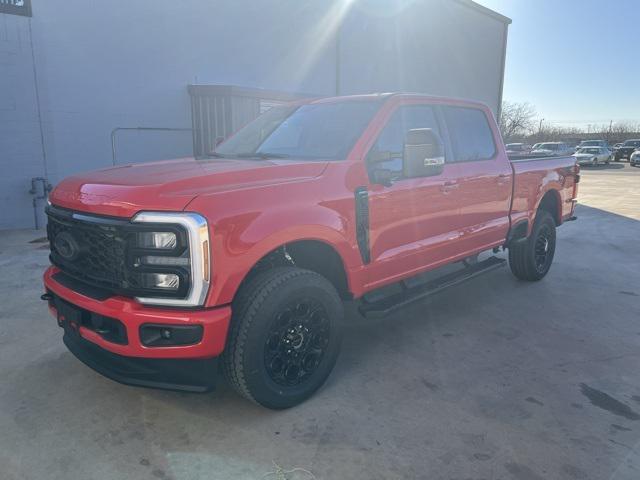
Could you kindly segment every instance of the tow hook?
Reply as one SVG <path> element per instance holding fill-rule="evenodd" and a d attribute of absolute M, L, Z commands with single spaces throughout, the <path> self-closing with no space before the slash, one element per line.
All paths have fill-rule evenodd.
<path fill-rule="evenodd" d="M 41 300 L 49 302 L 49 301 L 53 300 L 54 296 L 48 293 L 44 293 L 46 294 L 42 294 L 40 297 Z"/>

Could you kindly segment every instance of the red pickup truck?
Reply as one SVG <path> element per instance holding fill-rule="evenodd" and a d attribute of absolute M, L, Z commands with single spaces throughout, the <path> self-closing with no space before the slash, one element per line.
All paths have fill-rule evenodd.
<path fill-rule="evenodd" d="M 571 157 L 510 161 L 490 110 L 480 103 L 412 94 L 381 94 L 311 100 L 272 108 L 218 146 L 210 156 L 115 167 L 67 178 L 53 190 L 47 210 L 51 267 L 44 273 L 45 299 L 64 332 L 63 342 L 79 359 L 106 376 L 127 384 L 191 391 L 211 390 L 219 369 L 241 395 L 269 408 L 288 408 L 306 399 L 322 385 L 334 367 L 340 346 L 344 301 L 356 301 L 365 317 L 383 316 L 402 306 L 505 264 L 506 260 L 485 253 L 506 248 L 512 273 L 521 280 L 538 281 L 548 273 L 555 253 L 556 227 L 573 218 L 580 170 Z"/>

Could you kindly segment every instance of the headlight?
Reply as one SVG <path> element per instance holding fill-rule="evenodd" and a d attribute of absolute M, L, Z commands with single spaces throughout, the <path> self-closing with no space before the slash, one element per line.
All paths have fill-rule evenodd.
<path fill-rule="evenodd" d="M 173 249 L 177 246 L 177 237 L 175 233 L 171 232 L 142 232 L 138 234 L 137 245 L 144 248 Z"/>
<path fill-rule="evenodd" d="M 169 290 L 173 290 L 177 291 L 180 285 L 180 280 L 178 275 L 174 274 L 148 273 L 142 274 L 143 284 L 143 288 L 157 288 Z"/>
<path fill-rule="evenodd" d="M 136 297 L 137 301 L 144 304 L 182 306 L 199 306 L 203 304 L 209 287 L 210 279 L 209 236 L 207 222 L 202 216 L 192 213 L 141 212 L 133 218 L 131 222 L 145 225 L 145 231 L 137 232 L 131 254 L 132 268 L 137 271 L 141 290 L 148 293 Z"/>

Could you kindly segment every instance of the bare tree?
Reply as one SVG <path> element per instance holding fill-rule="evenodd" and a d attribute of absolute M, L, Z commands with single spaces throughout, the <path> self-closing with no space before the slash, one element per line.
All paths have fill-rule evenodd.
<path fill-rule="evenodd" d="M 533 143 L 547 141 L 563 141 L 573 144 L 586 139 L 604 139 L 611 145 L 633 138 L 640 138 L 640 123 L 634 122 L 619 122 L 611 121 L 605 124 L 590 124 L 584 128 L 569 127 L 562 125 L 554 125 L 550 122 L 546 122 L 544 118 L 536 118 L 536 110 L 532 105 L 526 102 L 519 103 L 515 102 L 503 101 L 499 124 L 502 135 L 506 143 L 515 142 Z"/>
<path fill-rule="evenodd" d="M 640 128 L 640 124 L 635 124 L 624 122 L 617 122 L 613 123 L 610 129 L 611 132 L 609 140 L 611 143 L 615 143 L 622 142 L 632 137 L 639 136 Z"/>
<path fill-rule="evenodd" d="M 502 135 L 507 143 L 516 137 L 523 137 L 532 132 L 534 125 L 534 118 L 536 114 L 535 108 L 529 103 L 522 103 L 503 101 L 499 123 L 500 128 Z"/>

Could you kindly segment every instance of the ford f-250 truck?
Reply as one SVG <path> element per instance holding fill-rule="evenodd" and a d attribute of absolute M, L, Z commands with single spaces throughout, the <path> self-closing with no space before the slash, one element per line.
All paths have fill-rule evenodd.
<path fill-rule="evenodd" d="M 357 301 L 363 316 L 383 316 L 402 306 L 504 264 L 507 260 L 494 256 L 479 261 L 478 254 L 507 248 L 510 267 L 517 278 L 534 282 L 546 276 L 554 256 L 557 226 L 573 218 L 580 170 L 571 157 L 509 161 L 491 111 L 480 103 L 412 94 L 381 94 L 311 100 L 272 108 L 215 148 L 210 156 L 115 167 L 67 178 L 52 191 L 47 212 L 51 267 L 44 273 L 45 299 L 64 332 L 63 342 L 78 358 L 106 376 L 127 384 L 192 391 L 208 391 L 220 369 L 240 395 L 269 408 L 288 408 L 306 399 L 322 385 L 334 367 L 340 346 L 344 300 Z"/>

